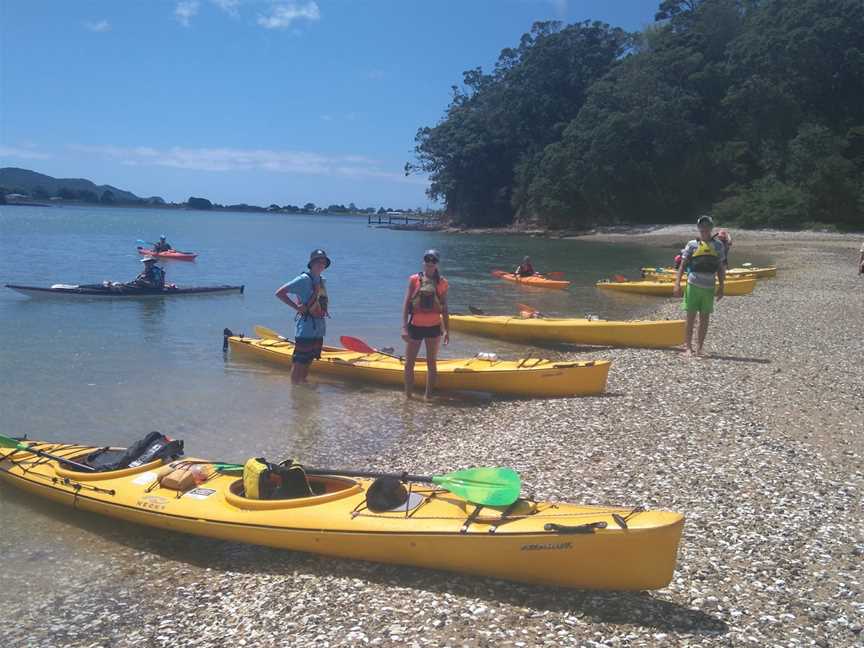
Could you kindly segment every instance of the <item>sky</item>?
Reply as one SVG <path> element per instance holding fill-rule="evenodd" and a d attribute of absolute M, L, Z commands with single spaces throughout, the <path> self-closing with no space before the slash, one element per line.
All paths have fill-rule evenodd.
<path fill-rule="evenodd" d="M 464 70 L 480 66 L 489 71 L 502 48 L 514 46 L 537 20 L 598 20 L 630 30 L 640 30 L 652 22 L 659 0 L 161 0 L 0 0 L 0 166 L 17 166 L 59 177 L 81 177 L 129 190 L 143 197 L 157 195 L 176 202 L 199 195 L 224 204 L 350 204 L 407 208 L 434 206 L 424 193 L 429 183 L 424 176 L 404 176 L 403 167 L 413 157 L 414 137 L 419 127 L 434 125 L 441 117 Z"/>

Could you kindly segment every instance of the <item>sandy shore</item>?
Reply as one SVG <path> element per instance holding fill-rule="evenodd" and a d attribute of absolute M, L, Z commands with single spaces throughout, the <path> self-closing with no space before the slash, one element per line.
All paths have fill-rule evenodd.
<path fill-rule="evenodd" d="M 864 484 L 864 280 L 853 273 L 860 241 L 845 235 L 735 231 L 734 262 L 754 248 L 774 258 L 780 269 L 777 279 L 761 281 L 752 297 L 728 297 L 719 304 L 706 345 L 713 358 L 689 361 L 677 351 L 603 350 L 579 354 L 615 360 L 606 397 L 547 401 L 495 401 L 466 406 L 402 404 L 394 393 L 394 415 L 410 418 L 415 431 L 382 456 L 362 457 L 369 466 L 425 472 L 471 465 L 504 464 L 521 471 L 530 493 L 583 502 L 636 504 L 682 511 L 688 518 L 675 577 L 669 588 L 648 594 L 568 591 L 414 569 L 332 559 L 191 539 L 187 545 L 150 531 L 121 533 L 131 563 L 106 565 L 103 573 L 58 573 L 55 587 L 30 591 L 18 580 L 20 605 L 5 604 L 7 622 L 0 627 L 3 646 L 233 646 L 308 645 L 509 646 L 780 645 L 854 646 L 864 641 L 862 488 Z M 594 233 L 593 239 L 643 241 L 669 247 L 689 237 L 693 228 L 677 226 L 634 234 Z M 656 317 L 678 316 L 677 302 L 661 301 Z"/>

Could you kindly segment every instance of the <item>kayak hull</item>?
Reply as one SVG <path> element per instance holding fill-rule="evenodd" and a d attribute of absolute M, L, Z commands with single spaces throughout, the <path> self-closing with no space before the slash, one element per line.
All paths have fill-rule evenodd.
<path fill-rule="evenodd" d="M 599 395 L 605 390 L 610 365 L 610 361 L 554 361 L 532 358 L 514 361 L 472 358 L 456 360 L 439 359 L 436 389 L 446 391 L 479 391 L 519 397 L 561 397 Z M 320 360 L 313 361 L 311 368 L 313 372 L 345 380 L 400 386 L 404 385 L 404 366 L 400 360 L 377 353 L 367 354 L 329 347 L 322 352 Z M 294 345 L 289 341 L 228 336 L 227 340 L 232 350 L 283 366 L 291 366 Z M 415 387 L 425 387 L 427 373 L 425 362 L 419 358 L 415 368 Z"/>
<path fill-rule="evenodd" d="M 531 287 L 555 289 L 567 289 L 571 285 L 571 281 L 557 280 L 553 280 L 537 275 L 526 277 L 520 277 L 514 274 L 505 272 L 498 270 L 492 271 L 493 276 L 518 285 Z"/>
<path fill-rule="evenodd" d="M 61 287 L 41 287 L 6 284 L 6 287 L 15 291 L 33 298 L 83 297 L 88 298 L 106 298 L 110 299 L 125 298 L 137 299 L 148 298 L 159 298 L 188 295 L 207 295 L 237 293 L 244 293 L 245 286 L 241 285 L 237 286 L 227 285 L 200 287 L 181 287 L 160 290 L 138 289 L 113 290 L 97 284 L 91 285 L 65 285 Z"/>
<path fill-rule="evenodd" d="M 451 315 L 449 319 L 451 329 L 477 335 L 524 342 L 655 348 L 661 348 L 683 345 L 685 337 L 685 320 L 636 321 L 608 321 L 600 319 L 556 318 L 527 318 L 500 316 Z"/>
<path fill-rule="evenodd" d="M 353 559 L 415 566 L 545 585 L 608 590 L 638 590 L 664 588 L 673 576 L 684 519 L 681 514 L 667 511 L 638 511 L 631 508 L 586 506 L 521 499 L 512 507 L 481 507 L 473 519 L 469 519 L 476 506 L 446 491 L 412 483 L 416 506 L 410 511 L 372 513 L 363 505 L 371 480 L 330 476 L 309 478 L 329 489 L 325 495 L 289 500 L 249 500 L 242 496 L 238 477 L 218 474 L 196 489 L 182 495 L 154 484 L 158 461 L 128 475 L 76 473 L 24 452 L 0 448 L 0 480 L 29 493 L 78 509 L 118 519 L 185 534 Z M 97 448 L 40 443 L 40 449 L 67 457 L 82 457 Z M 569 533 L 546 525 L 577 526 L 599 524 L 595 527 Z M 623 529 L 612 516 L 628 517 Z"/>
<path fill-rule="evenodd" d="M 621 292 L 670 297 L 674 296 L 674 281 L 660 280 L 644 280 L 620 282 L 604 281 L 597 282 L 596 286 L 601 289 Z M 724 287 L 724 296 L 739 296 L 751 294 L 755 288 L 756 279 L 748 279 L 726 280 Z M 686 285 L 686 281 L 682 281 L 682 289 Z"/>
<path fill-rule="evenodd" d="M 776 277 L 777 272 L 777 268 L 773 266 L 759 267 L 739 267 L 727 269 L 726 273 L 728 278 L 754 278 L 759 279 Z M 678 270 L 672 267 L 643 267 L 641 270 L 643 278 L 665 277 L 670 275 L 673 279 Z"/>
<path fill-rule="evenodd" d="M 158 253 L 148 248 L 138 247 L 137 250 L 140 255 L 155 258 L 173 260 L 194 261 L 198 255 L 196 253 L 173 250 Z"/>

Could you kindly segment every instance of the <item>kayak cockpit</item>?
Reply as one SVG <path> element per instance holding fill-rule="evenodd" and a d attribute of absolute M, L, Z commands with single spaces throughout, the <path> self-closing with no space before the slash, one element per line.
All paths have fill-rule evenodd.
<path fill-rule="evenodd" d="M 240 509 L 253 510 L 267 510 L 293 508 L 312 506 L 348 497 L 360 493 L 362 489 L 361 485 L 355 480 L 346 477 L 332 476 L 308 476 L 309 485 L 314 495 L 279 499 L 253 499 L 245 497 L 244 487 L 242 478 L 231 483 L 225 492 L 225 499 L 227 503 Z"/>

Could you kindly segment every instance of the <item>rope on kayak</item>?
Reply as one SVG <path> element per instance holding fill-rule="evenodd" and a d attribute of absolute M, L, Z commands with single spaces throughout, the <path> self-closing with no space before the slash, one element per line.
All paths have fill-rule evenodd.
<path fill-rule="evenodd" d="M 490 534 L 494 534 L 499 526 L 517 518 L 509 517 L 509 516 L 523 500 L 520 498 L 513 502 L 502 512 L 500 521 L 491 525 L 488 531 Z"/>
<path fill-rule="evenodd" d="M 475 521 L 484 505 L 480 504 L 477 504 L 474 510 L 469 514 L 460 530 L 460 534 L 465 534 L 470 526 Z"/>

